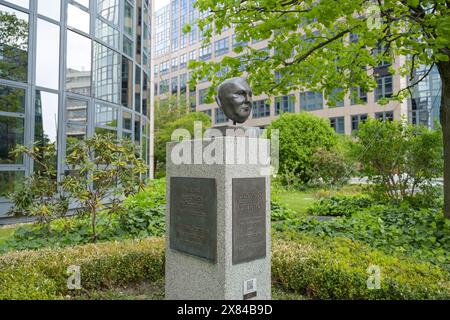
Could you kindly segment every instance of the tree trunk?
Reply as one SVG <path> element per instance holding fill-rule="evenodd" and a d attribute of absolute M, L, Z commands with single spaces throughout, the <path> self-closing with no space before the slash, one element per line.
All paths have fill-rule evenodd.
<path fill-rule="evenodd" d="M 444 164 L 444 214 L 446 218 L 450 219 L 450 61 L 438 63 L 438 67 L 442 83 L 441 97 L 440 116 L 440 120 L 442 128 L 443 136 Z"/>

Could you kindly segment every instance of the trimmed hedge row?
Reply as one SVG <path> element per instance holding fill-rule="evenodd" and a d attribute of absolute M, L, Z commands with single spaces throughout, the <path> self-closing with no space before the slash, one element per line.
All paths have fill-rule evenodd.
<path fill-rule="evenodd" d="M 407 299 L 450 299 L 450 275 L 447 271 L 427 262 L 420 262 L 407 258 L 400 258 L 388 255 L 360 243 L 354 242 L 347 238 L 330 238 L 322 239 L 314 237 L 304 237 L 291 241 L 278 240 L 273 242 L 272 271 L 272 278 L 286 289 L 293 290 L 310 298 L 325 299 L 388 299 L 392 300 Z M 369 289 L 367 281 L 372 274 L 368 270 L 369 266 L 378 266 L 380 271 L 380 289 Z"/>
<path fill-rule="evenodd" d="M 450 299 L 450 274 L 444 270 L 429 263 L 420 263 L 408 258 L 401 259 L 390 256 L 345 238 L 323 239 L 312 237 L 305 237 L 289 241 L 274 239 L 273 243 L 272 270 L 273 281 L 285 288 L 314 299 Z M 88 292 L 128 285 L 142 281 L 157 281 L 164 277 L 164 239 L 149 238 L 142 240 L 133 240 L 80 246 L 69 248 L 14 252 L 0 256 L 0 299 L 64 299 Z M 80 266 L 82 291 L 67 290 L 67 268 L 71 265 Z M 377 290 L 367 289 L 367 268 L 371 265 L 378 265 L 381 271 L 381 288 Z"/>
<path fill-rule="evenodd" d="M 145 280 L 155 281 L 164 277 L 164 240 L 157 238 L 150 238 L 142 240 L 132 240 L 94 244 L 58 249 L 44 249 L 33 251 L 27 251 L 13 252 L 0 256 L 0 299 L 62 299 L 70 295 L 76 295 L 87 291 L 111 288 Z M 67 268 L 72 265 L 80 266 L 82 291 L 66 289 L 68 277 Z"/>

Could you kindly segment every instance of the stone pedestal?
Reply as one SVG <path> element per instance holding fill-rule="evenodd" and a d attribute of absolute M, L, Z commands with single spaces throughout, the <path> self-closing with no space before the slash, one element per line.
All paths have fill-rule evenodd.
<path fill-rule="evenodd" d="M 166 256 L 165 287 L 166 299 L 214 299 L 218 300 L 271 299 L 270 193 L 269 158 L 269 140 L 256 138 L 225 136 L 207 140 L 193 140 L 169 143 L 167 147 L 167 173 Z"/>

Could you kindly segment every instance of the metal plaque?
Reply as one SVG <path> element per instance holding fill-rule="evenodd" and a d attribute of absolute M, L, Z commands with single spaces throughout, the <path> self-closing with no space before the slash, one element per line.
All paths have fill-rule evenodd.
<path fill-rule="evenodd" d="M 170 181 L 170 248 L 176 250 L 214 262 L 216 261 L 217 247 L 217 204 L 216 183 L 215 179 L 209 178 L 196 178 L 172 177 Z"/>
<path fill-rule="evenodd" d="M 233 243 L 232 258 L 233 264 L 237 264 L 247 262 L 266 257 L 266 182 L 264 177 L 260 178 L 236 178 L 232 180 L 232 207 L 233 211 L 232 232 Z"/>

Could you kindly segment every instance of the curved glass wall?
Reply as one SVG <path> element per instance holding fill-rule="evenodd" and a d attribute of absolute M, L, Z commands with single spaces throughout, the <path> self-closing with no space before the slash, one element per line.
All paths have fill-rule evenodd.
<path fill-rule="evenodd" d="M 24 178 L 32 173 L 33 163 L 26 157 L 13 157 L 9 152 L 18 144 L 56 144 L 58 152 L 57 166 L 60 178 L 65 171 L 64 159 L 71 139 L 84 139 L 95 134 L 109 133 L 119 138 L 126 137 L 134 141 L 139 148 L 142 158 L 149 162 L 150 156 L 150 94 L 149 90 L 150 52 L 150 0 L 0 0 L 0 219 L 8 208 L 7 194 L 19 187 Z"/>

